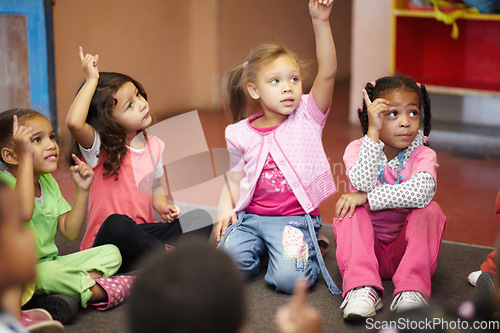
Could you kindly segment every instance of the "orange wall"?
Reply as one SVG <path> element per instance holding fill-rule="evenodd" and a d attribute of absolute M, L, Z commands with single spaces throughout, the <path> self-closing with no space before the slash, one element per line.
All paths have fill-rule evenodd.
<path fill-rule="evenodd" d="M 88 0 L 84 1 L 58 0 L 53 7 L 53 15 L 57 102 L 60 132 L 66 133 L 65 117 L 79 86 L 85 80 L 78 56 L 78 46 L 82 44 L 85 52 L 99 54 L 99 70 L 123 72 L 133 77 L 143 84 L 147 92 L 153 115 L 159 120 L 170 115 L 194 109 L 211 110 L 217 108 L 220 96 L 220 81 L 225 71 L 241 61 L 253 46 L 266 42 L 281 42 L 307 60 L 315 60 L 314 37 L 307 6 L 307 0 L 192 0 L 176 1 L 154 0 Z M 337 46 L 340 65 L 338 79 L 349 78 L 350 28 L 350 1 L 337 0 L 334 6 L 332 25 Z M 313 78 L 316 66 L 310 67 L 309 83 Z"/>

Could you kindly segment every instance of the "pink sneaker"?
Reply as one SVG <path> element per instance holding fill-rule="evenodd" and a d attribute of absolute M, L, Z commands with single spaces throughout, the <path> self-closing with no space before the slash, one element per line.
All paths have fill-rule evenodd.
<path fill-rule="evenodd" d="M 28 318 L 34 320 L 40 321 L 47 320 L 53 320 L 53 318 L 50 313 L 46 310 L 41 308 L 36 308 L 34 309 L 26 310 L 22 311 L 21 318 Z"/>
<path fill-rule="evenodd" d="M 64 326 L 58 321 L 52 320 L 52 316 L 46 310 L 40 309 L 31 309 L 33 310 L 22 311 L 21 317 L 18 322 L 29 332 L 34 333 L 58 333 L 64 331 Z"/>
<path fill-rule="evenodd" d="M 120 304 L 128 298 L 130 293 L 130 290 L 135 280 L 135 276 L 119 275 L 121 276 L 115 276 L 110 278 L 104 277 L 94 279 L 105 291 L 108 297 L 108 301 L 103 302 L 89 304 L 97 307 L 97 310 L 103 311 L 116 306 Z"/>

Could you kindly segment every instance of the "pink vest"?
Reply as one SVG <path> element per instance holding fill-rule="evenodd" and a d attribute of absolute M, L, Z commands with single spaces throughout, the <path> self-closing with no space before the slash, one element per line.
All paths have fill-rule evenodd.
<path fill-rule="evenodd" d="M 152 204 L 152 194 L 155 168 L 161 158 L 165 143 L 154 136 L 149 136 L 149 146 L 139 151 L 133 150 L 127 147 L 127 152 L 118 172 L 120 174 L 117 181 L 114 176 L 105 178 L 103 164 L 105 157 L 101 156 L 97 164 L 93 169 L 95 174 L 89 193 L 89 212 L 87 222 L 87 228 L 80 247 L 81 251 L 92 247 L 97 232 L 106 218 L 113 214 L 120 214 L 128 216 L 139 224 L 151 222 L 155 220 Z"/>

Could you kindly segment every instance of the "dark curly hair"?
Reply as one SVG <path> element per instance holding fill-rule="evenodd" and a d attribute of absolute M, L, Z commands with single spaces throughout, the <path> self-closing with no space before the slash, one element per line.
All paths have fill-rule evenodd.
<path fill-rule="evenodd" d="M 423 132 L 424 136 L 428 136 L 431 129 L 431 108 L 429 95 L 424 85 L 420 83 L 420 86 L 411 78 L 403 76 L 386 76 L 388 77 L 383 77 L 375 81 L 375 87 L 370 81 L 366 84 L 365 88 L 371 101 L 373 101 L 381 96 L 385 91 L 395 89 L 407 89 L 413 91 L 417 94 L 419 101 L 420 109 L 423 110 Z M 358 109 L 358 116 L 361 123 L 363 134 L 366 135 L 368 130 L 368 117 L 366 104 L 363 99 L 363 107 Z"/>
<path fill-rule="evenodd" d="M 133 83 L 142 97 L 147 100 L 147 95 L 142 85 L 128 75 L 114 72 L 100 72 L 97 88 L 92 98 L 86 120 L 99 134 L 101 142 L 100 155 L 106 157 L 103 164 L 105 171 L 104 176 L 109 177 L 114 176 L 118 180 L 120 166 L 126 154 L 126 137 L 124 129 L 113 119 L 112 112 L 118 101 L 113 96 L 123 84 L 129 82 Z M 70 154 L 75 154 L 81 158 L 81 153 L 77 143 L 73 138 L 70 143 L 71 147 L 68 151 L 67 158 L 67 163 L 72 164 L 73 160 Z"/>

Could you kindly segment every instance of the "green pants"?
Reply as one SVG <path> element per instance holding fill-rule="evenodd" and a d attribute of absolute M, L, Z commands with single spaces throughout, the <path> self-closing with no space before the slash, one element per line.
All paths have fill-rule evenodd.
<path fill-rule="evenodd" d="M 108 244 L 89 249 L 63 256 L 58 256 L 51 260 L 44 261 L 37 264 L 37 277 L 35 283 L 35 294 L 46 294 L 57 293 L 71 296 L 80 301 L 83 307 L 87 307 L 87 301 L 91 298 L 92 294 L 89 289 L 96 283 L 89 275 L 88 272 L 93 271 L 101 271 L 104 277 L 108 277 L 114 275 L 118 270 L 122 261 L 120 253 L 116 246 Z"/>

